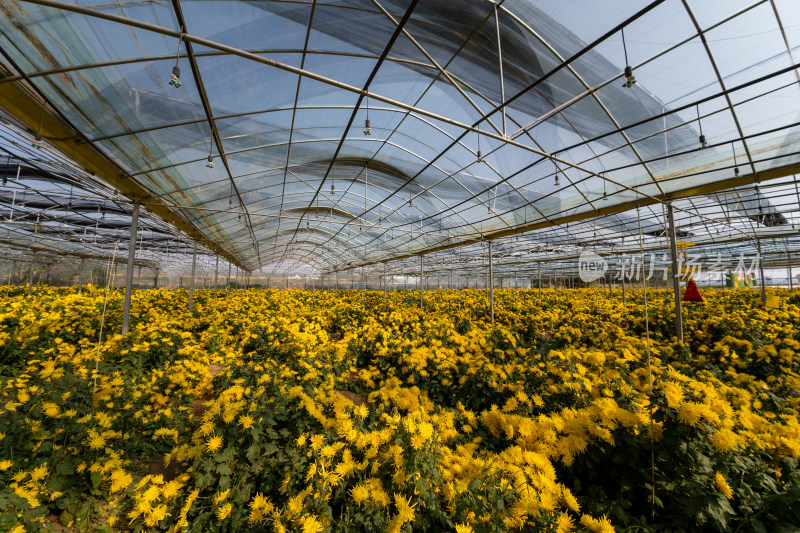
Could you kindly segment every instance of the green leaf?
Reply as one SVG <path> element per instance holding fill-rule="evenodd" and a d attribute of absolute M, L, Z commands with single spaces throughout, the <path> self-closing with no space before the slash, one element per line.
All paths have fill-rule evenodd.
<path fill-rule="evenodd" d="M 273 443 L 269 443 L 264 446 L 263 453 L 268 456 L 273 454 L 279 450 L 278 446 Z"/>
<path fill-rule="evenodd" d="M 246 457 L 250 462 L 254 462 L 257 458 L 259 453 L 259 449 L 258 445 L 254 444 L 249 447 L 246 453 Z"/>

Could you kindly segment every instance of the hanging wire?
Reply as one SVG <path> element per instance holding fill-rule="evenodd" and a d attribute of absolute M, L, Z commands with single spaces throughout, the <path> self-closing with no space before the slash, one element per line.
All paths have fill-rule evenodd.
<path fill-rule="evenodd" d="M 116 241 L 112 256 L 109 261 L 106 273 L 107 284 L 105 294 L 97 347 L 95 363 L 93 392 L 93 397 L 96 393 L 97 387 L 97 379 L 99 371 L 99 362 L 105 318 L 108 301 L 110 287 L 112 282 L 111 279 L 111 274 L 114 270 L 116 254 L 118 249 L 119 241 Z"/>
<path fill-rule="evenodd" d="M 366 113 L 365 128 L 363 131 L 364 135 L 368 136 L 372 135 L 371 130 L 369 115 L 369 91 L 367 88 L 366 93 Z"/>
<path fill-rule="evenodd" d="M 700 117 L 699 106 L 699 102 L 696 106 L 698 124 L 699 126 L 700 136 L 699 134 L 700 149 L 704 149 L 707 148 L 707 142 L 702 129 L 702 123 Z"/>
<path fill-rule="evenodd" d="M 735 148 L 734 143 L 732 140 L 731 145 L 731 146 L 733 154 L 735 168 L 734 169 L 734 174 L 737 178 L 739 176 L 740 172 L 737 161 Z"/>
<path fill-rule="evenodd" d="M 649 393 L 650 399 L 649 406 L 651 457 L 651 520 L 654 521 L 655 513 L 655 470 L 654 447 L 654 423 L 653 416 L 654 412 L 652 403 L 653 385 L 652 379 L 650 337 L 649 330 L 649 312 L 647 294 L 647 286 L 646 279 L 644 275 L 644 256 L 643 239 L 641 225 L 640 207 L 637 200 L 637 223 L 638 227 L 642 282 L 645 315 L 646 337 L 646 347 Z"/>
<path fill-rule="evenodd" d="M 482 157 L 480 146 L 480 133 L 477 133 L 477 162 L 480 163 L 484 161 Z"/>
<path fill-rule="evenodd" d="M 171 74 L 169 84 L 176 88 L 180 88 L 183 84 L 179 81 L 180 75 L 180 70 L 179 66 L 180 52 L 181 45 L 184 34 L 185 33 L 181 32 L 177 49 L 176 58 L 176 62 Z"/>
<path fill-rule="evenodd" d="M 34 136 L 34 140 L 31 142 L 31 146 L 39 150 L 43 149 L 44 145 L 43 145 L 41 133 L 43 125 L 43 121 L 45 114 L 46 105 L 43 101 L 41 114 L 39 127 L 37 132 Z"/>
<path fill-rule="evenodd" d="M 214 141 L 213 134 L 213 130 L 210 138 L 209 145 L 209 153 L 206 166 L 208 168 L 214 168 L 213 156 L 212 156 Z"/>
<path fill-rule="evenodd" d="M 626 88 L 630 88 L 636 84 L 636 80 L 633 74 L 632 68 L 629 64 L 626 44 L 624 32 L 624 28 L 625 27 L 621 28 L 621 32 L 625 62 L 626 66 L 625 66 L 623 75 L 624 75 L 626 81 L 621 85 Z"/>
<path fill-rule="evenodd" d="M 7 161 L 6 165 L 7 167 L 6 171 L 3 176 L 3 186 L 7 186 L 8 180 L 7 175 L 8 167 L 10 167 L 10 155 L 9 153 L 7 157 Z"/>
<path fill-rule="evenodd" d="M 624 32 L 624 28 L 625 27 L 621 28 L 621 34 L 624 53 L 625 63 L 627 66 L 629 63 L 628 56 L 627 52 L 625 36 Z"/>

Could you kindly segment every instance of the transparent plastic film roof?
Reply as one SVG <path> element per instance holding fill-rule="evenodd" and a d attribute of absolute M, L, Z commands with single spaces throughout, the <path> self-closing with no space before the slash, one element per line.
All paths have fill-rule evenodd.
<path fill-rule="evenodd" d="M 673 203 L 677 222 L 697 245 L 741 247 L 763 237 L 794 250 L 798 209 L 797 183 L 792 176 L 800 164 L 800 4 L 794 0 L 531 1 L 359 0 L 316 2 L 182 0 L 109 2 L 6 1 L 0 6 L 1 108 L 24 132 L 72 158 L 104 182 L 248 271 L 300 265 L 326 273 L 436 252 L 445 262 L 478 254 L 479 241 L 501 239 L 498 254 L 509 261 L 524 250 L 526 261 L 566 257 L 589 246 L 611 256 L 646 240 L 653 249 L 664 244 L 664 203 Z"/>

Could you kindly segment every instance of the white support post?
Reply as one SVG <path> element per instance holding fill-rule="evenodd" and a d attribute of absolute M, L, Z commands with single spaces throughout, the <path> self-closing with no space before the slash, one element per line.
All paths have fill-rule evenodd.
<path fill-rule="evenodd" d="M 135 256 L 138 227 L 139 204 L 135 203 L 133 208 L 130 231 L 129 250 L 126 274 L 126 278 L 124 302 L 122 328 L 122 335 L 126 335 L 129 331 L 133 273 L 134 269 Z"/>
<path fill-rule="evenodd" d="M 488 243 L 489 267 L 489 306 L 491 321 L 492 324 L 494 324 L 494 312 L 493 273 L 492 241 L 490 240 Z"/>
<path fill-rule="evenodd" d="M 33 271 L 33 259 L 31 259 L 29 266 L 28 275 L 27 294 L 30 296 L 32 293 Z"/>
<path fill-rule="evenodd" d="M 191 312 L 193 308 L 193 298 L 195 279 L 196 266 L 197 250 L 197 243 L 195 240 L 193 250 L 193 255 L 190 284 L 189 301 L 188 309 Z"/>
<path fill-rule="evenodd" d="M 621 278 L 622 298 L 623 306 L 626 306 L 626 292 L 625 273 L 625 269 L 621 262 L 622 267 L 621 270 Z M 622 258 L 620 258 L 620 261 L 622 261 Z"/>
<path fill-rule="evenodd" d="M 423 255 L 420 255 L 420 278 L 419 282 L 420 300 L 420 309 L 424 311 L 424 270 Z"/>
<path fill-rule="evenodd" d="M 217 254 L 216 259 L 215 266 L 214 287 L 214 300 L 215 306 L 217 303 L 217 293 L 218 271 L 219 261 L 219 257 Z"/>
<path fill-rule="evenodd" d="M 538 287 L 539 299 L 541 300 L 542 296 L 541 277 L 541 263 L 537 261 L 538 281 Z"/>
<path fill-rule="evenodd" d="M 676 238 L 676 230 L 674 220 L 673 208 L 671 202 L 667 206 L 667 214 L 668 218 L 671 264 L 673 276 L 673 287 L 675 307 L 675 325 L 676 335 L 678 342 L 683 342 L 683 323 L 681 302 L 680 285 L 678 266 Z"/>
<path fill-rule="evenodd" d="M 766 297 L 765 278 L 763 264 L 763 259 L 761 251 L 761 246 L 760 239 L 756 239 L 759 265 L 759 271 L 761 279 L 760 281 L 762 301 L 765 306 L 766 304 Z"/>
<path fill-rule="evenodd" d="M 226 283 L 226 301 L 227 299 L 229 294 L 229 290 L 231 273 L 231 263 L 229 262 L 228 270 L 227 274 Z"/>

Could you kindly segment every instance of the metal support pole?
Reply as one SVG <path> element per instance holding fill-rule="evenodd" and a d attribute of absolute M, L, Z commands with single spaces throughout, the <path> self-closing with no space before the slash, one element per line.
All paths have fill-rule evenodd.
<path fill-rule="evenodd" d="M 132 291 L 132 285 L 135 257 L 137 235 L 138 229 L 139 203 L 135 203 L 133 208 L 130 231 L 129 250 L 126 274 L 126 278 L 124 302 L 122 328 L 122 335 L 126 335 L 129 331 L 131 299 Z"/>
<path fill-rule="evenodd" d="M 229 264 L 226 281 L 226 300 L 227 300 L 229 292 L 230 279 L 231 273 L 231 264 L 229 261 Z"/>
<path fill-rule="evenodd" d="M 383 283 L 384 287 L 384 298 L 387 298 L 387 286 L 388 282 L 387 277 L 387 270 L 386 263 L 384 263 Z"/>
<path fill-rule="evenodd" d="M 32 258 L 29 265 L 28 278 L 28 283 L 27 294 L 30 295 L 32 294 L 32 290 L 33 270 L 33 262 Z"/>
<path fill-rule="evenodd" d="M 491 320 L 491 323 L 494 324 L 494 312 L 493 275 L 493 271 L 492 242 L 491 239 L 488 243 L 489 267 L 489 308 Z"/>
<path fill-rule="evenodd" d="M 188 308 L 191 313 L 193 306 L 193 297 L 195 277 L 196 267 L 197 247 L 197 243 L 195 240 L 193 250 L 193 255 L 190 286 L 189 299 L 189 304 Z"/>
<path fill-rule="evenodd" d="M 217 254 L 216 259 L 215 266 L 214 287 L 214 302 L 216 306 L 217 300 L 217 293 L 218 271 L 219 261 L 219 257 Z"/>
<path fill-rule="evenodd" d="M 424 287 L 423 283 L 424 277 L 424 270 L 423 255 L 420 255 L 420 280 L 419 284 L 420 296 L 420 309 L 424 311 Z"/>
<path fill-rule="evenodd" d="M 761 279 L 761 289 L 762 301 L 766 306 L 766 297 L 765 278 L 764 274 L 763 261 L 761 252 L 761 248 L 760 239 L 756 239 L 759 265 L 759 271 Z"/>
<path fill-rule="evenodd" d="M 623 306 L 627 305 L 626 304 L 626 290 L 625 277 L 625 273 L 624 264 L 621 270 L 621 280 L 622 294 L 622 298 Z M 622 261 L 621 257 L 619 261 Z"/>
<path fill-rule="evenodd" d="M 789 290 L 792 291 L 793 289 L 792 270 L 791 257 L 790 252 L 787 251 L 788 273 Z"/>
<path fill-rule="evenodd" d="M 675 308 L 675 323 L 676 335 L 678 342 L 683 342 L 683 323 L 681 302 L 680 283 L 678 267 L 678 263 L 676 239 L 676 230 L 674 220 L 673 208 L 671 202 L 667 206 L 667 211 L 669 230 L 671 265 L 673 276 L 673 285 Z"/>
<path fill-rule="evenodd" d="M 541 300 L 542 296 L 541 277 L 541 263 L 537 261 L 538 279 L 538 285 L 539 299 Z"/>

